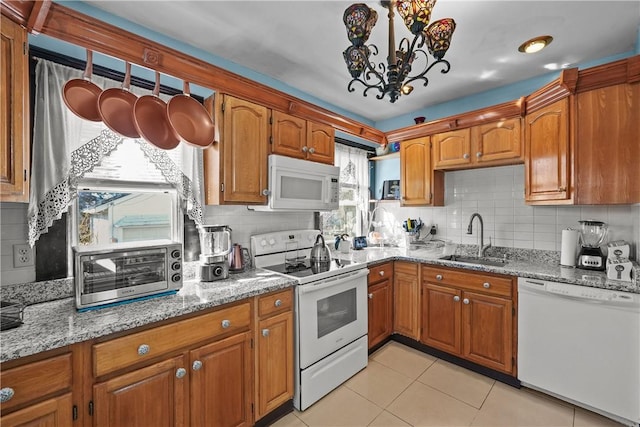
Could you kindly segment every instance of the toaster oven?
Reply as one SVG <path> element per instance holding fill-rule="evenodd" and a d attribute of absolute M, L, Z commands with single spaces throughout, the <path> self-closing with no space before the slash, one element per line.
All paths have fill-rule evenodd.
<path fill-rule="evenodd" d="M 182 287 L 182 244 L 174 242 L 160 243 L 155 241 L 148 245 L 138 242 L 125 246 L 102 248 L 94 246 L 90 248 L 74 247 L 74 272 L 76 307 L 81 311 L 92 308 L 129 300 L 175 293 Z"/>

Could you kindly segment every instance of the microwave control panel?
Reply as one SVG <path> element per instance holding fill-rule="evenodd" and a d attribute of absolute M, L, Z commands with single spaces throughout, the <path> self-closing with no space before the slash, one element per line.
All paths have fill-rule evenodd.
<path fill-rule="evenodd" d="M 336 177 L 331 177 L 329 185 L 330 203 L 336 203 L 336 205 L 339 201 L 339 179 Z"/>

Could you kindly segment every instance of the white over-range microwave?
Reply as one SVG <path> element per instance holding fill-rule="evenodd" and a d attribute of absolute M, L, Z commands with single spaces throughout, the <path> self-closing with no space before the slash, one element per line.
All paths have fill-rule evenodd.
<path fill-rule="evenodd" d="M 268 204 L 266 208 L 254 207 L 258 210 L 327 211 L 337 209 L 339 205 L 339 178 L 340 168 L 335 166 L 277 155 L 270 155 L 268 172 L 269 178 Z"/>

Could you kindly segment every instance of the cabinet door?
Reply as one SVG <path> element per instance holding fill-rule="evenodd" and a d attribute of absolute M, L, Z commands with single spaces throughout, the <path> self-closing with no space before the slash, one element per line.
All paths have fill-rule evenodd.
<path fill-rule="evenodd" d="M 149 426 L 160 427 L 187 426 L 188 410 L 186 400 L 188 396 L 188 376 L 184 366 L 183 357 L 180 356 L 154 364 L 94 385 L 93 393 L 95 412 L 95 427 L 129 427 Z"/>
<path fill-rule="evenodd" d="M 293 350 L 293 315 L 290 311 L 258 321 L 258 334 L 256 351 L 257 365 L 257 376 L 256 374 L 258 396 L 257 400 L 258 404 L 256 419 L 259 419 L 293 397 L 293 375 L 294 371 Z"/>
<path fill-rule="evenodd" d="M 569 100 L 566 98 L 525 116 L 525 198 L 527 202 L 568 200 L 570 195 L 569 188 L 570 161 L 569 154 L 570 137 L 569 132 Z"/>
<path fill-rule="evenodd" d="M 0 75 L 0 201 L 9 202 L 28 202 L 29 196 L 28 178 L 29 178 L 30 127 L 29 102 L 29 74 L 27 48 L 27 32 L 21 26 L 2 15 L 0 28 L 1 36 L 1 55 L 2 71 Z"/>
<path fill-rule="evenodd" d="M 432 203 L 432 178 L 431 155 L 430 141 L 429 137 L 425 137 L 404 141 L 400 144 L 400 167 L 401 203 L 403 206 L 428 205 Z"/>
<path fill-rule="evenodd" d="M 0 424 L 4 427 L 67 427 L 73 425 L 72 414 L 73 405 L 71 393 L 69 393 L 28 407 L 0 418 Z"/>
<path fill-rule="evenodd" d="M 640 202 L 640 167 L 638 167 L 640 155 L 640 83 L 614 85 L 577 94 L 576 155 L 576 189 L 575 202 L 580 205 L 597 204 L 631 204 Z"/>
<path fill-rule="evenodd" d="M 370 349 L 384 340 L 392 334 L 392 312 L 393 311 L 392 286 L 391 278 L 389 277 L 381 281 L 368 287 L 368 345 Z"/>
<path fill-rule="evenodd" d="M 521 161 L 523 157 L 521 132 L 522 132 L 520 117 L 516 118 L 478 126 L 472 128 L 473 139 L 475 151 L 472 155 L 477 163 L 506 164 L 511 164 L 517 161 Z"/>
<path fill-rule="evenodd" d="M 468 292 L 464 292 L 462 317 L 463 325 L 463 356 L 467 359 L 493 369 L 509 373 L 513 371 L 512 354 L 512 302 L 506 299 Z"/>
<path fill-rule="evenodd" d="M 308 160 L 325 163 L 332 165 L 334 164 L 335 150 L 335 131 L 332 126 L 312 122 L 308 121 L 307 124 L 307 141 L 308 151 L 307 156 Z"/>
<path fill-rule="evenodd" d="M 400 262 L 396 262 L 394 266 L 394 318 L 393 322 L 394 326 L 394 331 L 400 334 L 416 340 L 420 339 L 420 324 L 419 320 L 420 312 L 418 265 L 414 263 Z"/>
<path fill-rule="evenodd" d="M 223 202 L 266 204 L 266 198 L 262 193 L 267 187 L 267 164 L 269 110 L 265 107 L 225 95 L 224 99 L 222 139 L 221 143 L 223 152 Z"/>
<path fill-rule="evenodd" d="M 470 129 L 467 128 L 433 135 L 431 137 L 433 145 L 434 155 L 434 169 L 446 168 L 471 164 L 471 146 Z"/>
<path fill-rule="evenodd" d="M 434 285 L 427 283 L 422 285 L 422 327 L 421 342 L 432 347 L 437 348 L 459 356 L 461 352 L 461 291 L 452 288 Z"/>
<path fill-rule="evenodd" d="M 252 380 L 251 357 L 251 337 L 248 331 L 201 347 L 190 352 L 191 372 L 191 388 L 190 399 L 191 427 L 213 427 L 248 426 L 253 425 L 251 411 L 251 390 Z"/>
<path fill-rule="evenodd" d="M 299 118 L 274 110 L 272 113 L 272 140 L 271 147 L 272 153 L 297 158 L 305 158 L 306 155 L 302 148 L 307 146 L 307 121 L 303 119 Z"/>

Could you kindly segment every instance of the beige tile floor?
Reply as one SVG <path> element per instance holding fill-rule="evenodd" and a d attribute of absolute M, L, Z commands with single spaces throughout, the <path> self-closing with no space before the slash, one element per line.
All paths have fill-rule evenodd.
<path fill-rule="evenodd" d="M 525 388 L 517 389 L 397 343 L 392 341 L 370 356 L 368 367 L 356 375 L 308 409 L 303 412 L 294 411 L 276 422 L 274 427 L 300 427 L 375 426 L 384 427 L 407 426 L 479 426 L 600 427 L 621 427 L 618 423 L 562 401 Z"/>

